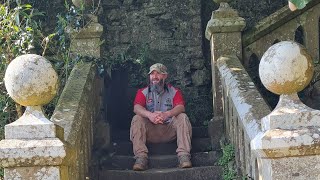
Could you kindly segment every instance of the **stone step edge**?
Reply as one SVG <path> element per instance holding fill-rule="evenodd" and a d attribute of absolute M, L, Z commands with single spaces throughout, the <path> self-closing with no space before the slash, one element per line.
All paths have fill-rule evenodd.
<path fill-rule="evenodd" d="M 108 169 L 120 169 L 124 170 L 127 169 L 131 169 L 135 161 L 133 156 L 123 155 L 114 155 L 114 156 L 107 158 L 104 160 L 100 161 L 100 166 L 103 167 L 108 167 Z M 221 157 L 221 153 L 216 151 L 211 151 L 207 152 L 193 153 L 192 156 L 191 160 L 194 167 L 209 166 L 217 165 L 217 163 L 220 157 Z M 178 166 L 178 159 L 177 155 L 153 155 L 149 156 L 149 167 L 152 168 L 173 168 Z"/>
<path fill-rule="evenodd" d="M 170 180 L 184 179 L 193 180 L 222 180 L 223 168 L 220 166 L 205 166 L 203 167 L 196 167 L 183 169 L 179 168 L 169 168 L 153 169 L 149 169 L 144 171 L 122 170 L 105 170 L 103 169 L 99 171 L 99 180 L 115 180 L 113 179 L 122 180 L 138 180 L 136 179 L 144 180 L 148 180 L 152 179 L 157 180 L 165 180 L 163 179 Z"/>
<path fill-rule="evenodd" d="M 173 157 L 177 157 L 177 155 L 175 154 L 161 155 L 157 155 L 157 154 L 155 155 L 149 155 L 148 158 L 149 160 L 154 159 L 158 159 L 162 157 L 166 157 L 170 158 Z M 191 153 L 191 157 L 196 156 L 203 154 L 215 153 L 219 153 L 219 151 L 205 151 L 203 152 L 199 152 Z M 123 157 L 134 158 L 133 155 L 115 155 L 113 156 Z"/>
<path fill-rule="evenodd" d="M 138 180 L 136 179 L 144 180 L 148 180 L 152 179 L 157 180 L 165 180 L 163 179 L 170 180 L 184 179 L 193 180 L 222 180 L 223 171 L 223 167 L 219 166 L 204 166 L 202 167 L 195 167 L 183 169 L 179 168 L 165 168 L 149 169 L 144 171 L 122 170 L 109 170 L 101 169 L 99 172 L 99 180 L 111 179 L 126 180 Z"/>
<path fill-rule="evenodd" d="M 205 140 L 209 140 L 210 142 L 210 137 L 194 137 L 191 139 L 191 143 L 194 142 L 202 141 Z M 130 142 L 131 144 L 131 140 L 129 139 L 123 140 L 118 139 L 114 140 L 111 140 L 111 143 L 117 143 L 122 142 L 122 143 L 126 142 Z M 146 143 L 148 144 L 152 144 L 150 145 L 155 144 L 171 144 L 175 143 L 175 144 L 177 143 L 176 140 L 171 141 L 166 143 Z"/>
<path fill-rule="evenodd" d="M 213 166 L 203 166 L 188 168 L 177 168 L 179 167 L 171 168 L 150 168 L 144 171 L 134 171 L 131 169 L 124 170 L 110 169 L 105 168 L 100 170 L 101 171 L 117 172 L 122 173 L 130 173 L 130 172 L 138 174 L 146 174 L 153 173 L 151 174 L 157 173 L 161 173 L 159 174 L 165 173 L 177 171 L 183 171 L 196 170 L 200 169 L 217 168 L 221 168 L 222 170 L 222 166 L 215 165 Z"/>

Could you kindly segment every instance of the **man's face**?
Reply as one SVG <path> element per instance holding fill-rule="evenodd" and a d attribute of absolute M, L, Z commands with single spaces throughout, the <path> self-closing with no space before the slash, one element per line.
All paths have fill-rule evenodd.
<path fill-rule="evenodd" d="M 151 72 L 149 76 L 150 78 L 150 85 L 160 85 L 160 86 L 164 85 L 164 82 L 167 77 L 167 74 L 162 74 L 158 72 L 155 70 Z"/>

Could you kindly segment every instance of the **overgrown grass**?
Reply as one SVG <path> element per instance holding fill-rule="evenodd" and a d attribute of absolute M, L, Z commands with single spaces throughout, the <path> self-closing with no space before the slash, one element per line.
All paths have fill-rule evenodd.
<path fill-rule="evenodd" d="M 237 173 L 233 166 L 234 166 L 235 159 L 235 155 L 234 148 L 232 144 L 229 144 L 222 146 L 223 156 L 219 159 L 218 164 L 219 165 L 223 167 L 223 179 L 226 180 L 230 180 L 237 179 Z"/>
<path fill-rule="evenodd" d="M 12 122 L 17 119 L 17 116 L 15 110 L 15 104 L 11 98 L 8 95 L 5 88 L 3 80 L 4 75 L 4 71 L 5 67 L 3 64 L 0 64 L 0 139 L 1 141 L 4 137 L 4 127 L 7 123 Z"/>
<path fill-rule="evenodd" d="M 254 179 L 247 175 L 240 175 L 238 174 L 236 169 L 237 169 L 236 165 L 235 154 L 234 146 L 231 144 L 225 144 L 227 145 L 222 145 L 223 156 L 219 159 L 218 164 L 219 165 L 223 167 L 223 177 L 222 175 L 223 180 L 252 180 Z"/>
<path fill-rule="evenodd" d="M 4 178 L 4 169 L 2 168 L 0 168 L 0 180 L 3 180 Z"/>

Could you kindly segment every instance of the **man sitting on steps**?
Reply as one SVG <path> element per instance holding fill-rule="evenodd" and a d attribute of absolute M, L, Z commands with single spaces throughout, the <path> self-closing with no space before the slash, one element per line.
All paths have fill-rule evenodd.
<path fill-rule="evenodd" d="M 180 90 L 164 82 L 168 76 L 167 69 L 163 64 L 157 63 L 150 67 L 149 76 L 150 81 L 149 86 L 138 90 L 134 102 L 134 113 L 136 114 L 132 119 L 130 131 L 130 138 L 133 144 L 133 150 L 136 160 L 132 170 L 141 171 L 148 169 L 148 150 L 146 146 L 146 142 L 157 143 L 163 143 L 172 141 L 177 138 L 177 148 L 176 150 L 179 161 L 179 167 L 184 168 L 188 168 L 192 167 L 190 157 L 192 130 L 191 125 L 187 116 L 185 113 L 184 99 Z"/>

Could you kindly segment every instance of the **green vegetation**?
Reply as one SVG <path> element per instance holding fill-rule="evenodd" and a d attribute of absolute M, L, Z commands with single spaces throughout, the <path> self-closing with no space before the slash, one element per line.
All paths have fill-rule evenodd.
<path fill-rule="evenodd" d="M 16 57 L 23 54 L 29 53 L 33 46 L 35 40 L 39 37 L 41 37 L 39 24 L 33 19 L 37 16 L 41 16 L 44 14 L 34 9 L 33 9 L 31 5 L 27 4 L 24 5 L 20 4 L 15 4 L 10 1 L 6 1 L 4 4 L 0 4 L 0 37 L 1 41 L 0 45 L 0 50 L 1 54 L 0 59 L 2 64 L 8 64 Z M 12 9 L 11 6 L 16 6 Z"/>
<path fill-rule="evenodd" d="M 18 56 L 29 53 L 34 53 L 44 56 L 51 61 L 59 76 L 60 89 L 58 94 L 52 102 L 44 107 L 45 112 L 50 116 L 54 110 L 57 101 L 67 79 L 74 65 L 84 59 L 101 63 L 95 59 L 85 58 L 78 55 L 70 53 L 70 46 L 71 38 L 67 31 L 71 29 L 76 30 L 76 31 L 85 26 L 83 5 L 80 9 L 69 5 L 67 1 L 65 1 L 65 11 L 61 11 L 57 16 L 57 25 L 53 32 L 46 32 L 41 28 L 47 26 L 43 24 L 45 12 L 41 12 L 30 4 L 22 4 L 21 0 L 7 0 L 5 1 L 1 1 L 0 8 L 0 80 L 1 78 L 0 87 L 0 140 L 4 138 L 4 127 L 5 125 L 14 121 L 23 114 L 24 108 L 14 102 L 8 95 L 2 81 L 7 66 L 12 60 Z M 39 6 L 44 4 L 32 0 L 27 0 L 22 2 L 28 2 Z M 3 179 L 3 169 L 0 168 L 0 179 Z M 103 67 L 99 66 L 102 72 Z M 47 1 L 43 3 L 48 5 Z"/>
<path fill-rule="evenodd" d="M 236 170 L 234 170 L 233 164 L 235 161 L 235 155 L 234 148 L 232 144 L 228 144 L 223 146 L 222 145 L 223 156 L 219 159 L 218 164 L 219 165 L 223 167 L 223 179 L 226 180 L 232 180 L 237 178 L 237 174 Z"/>
<path fill-rule="evenodd" d="M 0 67 L 1 71 L 0 76 L 1 80 L 3 78 L 5 69 L 8 64 L 16 57 L 23 54 L 29 53 L 38 39 L 37 37 L 41 37 L 40 28 L 37 22 L 33 19 L 38 16 L 42 16 L 43 14 L 37 10 L 32 8 L 32 6 L 28 4 L 20 4 L 19 1 L 13 2 L 9 1 L 9 0 L 0 5 L 0 59 Z M 0 87 L 1 92 L 0 93 L 0 98 L 3 102 L 0 103 L 3 112 L 0 116 L 2 118 L 7 118 L 0 120 L 2 125 L 13 121 L 17 115 L 20 116 L 22 115 L 22 110 L 21 106 L 17 104 L 15 105 L 10 98 L 7 98 L 7 94 L 4 87 L 3 82 Z M 3 128 L 1 125 L 1 130 Z"/>
<path fill-rule="evenodd" d="M 240 177 L 237 173 L 235 161 L 235 155 L 234 146 L 231 144 L 225 144 L 227 145 L 222 145 L 223 156 L 219 159 L 218 164 L 219 165 L 223 167 L 223 179 L 226 180 L 233 180 L 237 179 L 246 180 L 251 180 L 252 178 L 247 175 L 241 176 Z"/>
<path fill-rule="evenodd" d="M 129 46 L 129 47 L 125 52 L 114 55 L 108 55 L 103 58 L 107 59 L 104 66 L 108 68 L 108 72 L 112 77 L 112 72 L 117 71 L 124 72 L 122 71 L 127 71 L 130 76 L 128 84 L 132 87 L 142 87 L 146 82 L 148 70 L 149 66 L 153 64 L 154 63 L 150 56 L 149 52 L 149 46 L 148 44 L 144 44 L 142 45 L 135 45 Z"/>
<path fill-rule="evenodd" d="M 58 95 L 52 102 L 44 107 L 46 113 L 50 116 L 53 111 L 59 95 L 62 90 L 67 79 L 74 65 L 84 58 L 79 56 L 80 55 L 70 53 L 70 46 L 71 38 L 67 31 L 71 29 L 78 30 L 85 25 L 84 20 L 83 9 L 70 6 L 65 0 L 65 11 L 61 12 L 57 16 L 57 25 L 53 32 L 45 32 L 41 29 L 44 25 L 41 18 L 45 15 L 45 12 L 41 12 L 36 8 L 29 4 L 22 4 L 21 1 L 5 0 L 0 6 L 0 79 L 3 79 L 5 70 L 8 64 L 15 58 L 20 55 L 31 53 L 39 54 L 45 57 L 51 61 L 59 76 L 60 83 Z M 23 114 L 24 108 L 19 105 L 14 103 L 7 93 L 3 81 L 0 84 L 0 138 L 3 139 L 3 126 L 8 123 L 12 122 Z M 31 0 L 29 1 L 35 3 Z"/>

